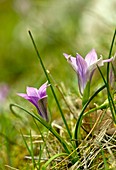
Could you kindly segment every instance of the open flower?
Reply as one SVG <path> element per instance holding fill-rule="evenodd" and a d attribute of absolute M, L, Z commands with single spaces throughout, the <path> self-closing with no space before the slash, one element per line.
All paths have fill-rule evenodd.
<path fill-rule="evenodd" d="M 17 93 L 18 95 L 29 101 L 36 107 L 38 112 L 42 118 L 43 118 L 47 121 L 48 121 L 47 106 L 47 97 L 46 90 L 48 86 L 47 82 L 43 84 L 39 89 L 31 87 L 27 87 L 26 90 L 27 94 L 21 93 Z"/>
<path fill-rule="evenodd" d="M 65 54 L 65 53 L 63 54 L 67 60 L 71 65 L 76 72 L 78 76 L 79 92 L 80 90 L 81 95 L 83 95 L 84 89 L 85 89 L 88 82 L 89 81 L 91 81 L 92 77 L 92 76 L 94 72 L 97 67 L 97 65 L 99 66 L 103 66 L 105 62 L 109 62 L 113 59 L 111 58 L 112 59 L 103 60 L 102 57 L 99 59 L 98 60 L 97 55 L 95 49 L 92 49 L 86 56 L 84 60 L 81 55 L 77 54 L 76 53 L 76 58 L 71 56 L 72 55 Z"/>

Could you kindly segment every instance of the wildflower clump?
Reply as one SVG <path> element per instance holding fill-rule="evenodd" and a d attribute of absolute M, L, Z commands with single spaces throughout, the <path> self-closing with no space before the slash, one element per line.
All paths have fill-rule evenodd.
<path fill-rule="evenodd" d="M 116 161 L 114 161 L 113 149 L 116 147 L 113 143 L 114 134 L 116 131 L 114 124 L 116 122 L 115 93 L 110 90 L 108 83 L 109 83 L 108 78 L 111 82 L 114 81 L 115 69 L 114 65 L 115 60 L 109 55 L 109 58 L 105 60 L 100 56 L 99 60 L 95 49 L 93 49 L 86 55 L 85 59 L 80 55 L 78 54 L 74 57 L 65 53 L 63 54 L 67 61 L 73 68 L 77 75 L 78 79 L 78 87 L 80 94 L 78 97 L 80 97 L 81 103 L 80 108 L 76 108 L 78 113 L 77 115 L 72 113 L 72 111 L 66 100 L 65 93 L 62 98 L 68 107 L 70 116 L 66 117 L 60 106 L 60 102 L 57 97 L 51 82 L 51 78 L 45 67 L 41 58 L 38 51 L 31 32 L 29 32 L 31 38 L 38 57 L 48 82 L 44 83 L 39 89 L 32 87 L 26 87 L 27 94 L 21 93 L 17 94 L 32 103 L 36 107 L 39 114 L 38 117 L 35 113 L 30 112 L 18 105 L 12 104 L 10 109 L 13 111 L 12 107 L 16 106 L 24 111 L 30 115 L 48 130 L 48 137 L 40 133 L 44 144 L 42 145 L 47 149 L 40 150 L 39 160 L 36 164 L 34 157 L 33 152 L 29 150 L 27 143 L 26 145 L 32 157 L 33 167 L 42 168 L 42 170 L 64 168 L 60 166 L 66 165 L 64 169 L 71 168 L 71 170 L 80 169 L 92 169 L 92 167 L 96 168 L 102 166 L 102 169 L 109 169 L 106 167 L 110 167 L 111 163 L 109 159 L 109 154 L 112 155 L 111 161 L 116 165 Z M 48 97 L 46 91 L 50 83 L 51 91 L 58 107 L 61 116 L 59 124 L 55 123 L 53 127 L 53 121 L 49 122 L 47 108 L 47 99 Z M 99 71 L 104 84 L 101 86 L 90 96 L 91 82 L 94 73 L 97 67 Z M 107 71 L 107 81 L 100 68 L 106 62 L 108 66 L 111 61 L 112 63 L 112 69 L 109 77 L 109 71 Z M 45 139 L 49 140 L 51 137 L 57 139 L 53 146 L 55 153 L 54 154 L 50 152 L 50 147 L 46 144 L 50 143 Z M 106 102 L 102 101 L 100 105 L 98 101 L 99 97 L 98 95 L 103 91 L 105 94 L 105 98 Z M 109 133 L 108 134 L 109 127 L 113 127 L 113 134 Z M 106 155 L 108 162 L 107 164 L 104 154 Z M 31 149 L 33 144 L 31 138 Z M 44 160 L 45 164 L 42 164 L 42 159 Z M 96 99 L 96 103 L 93 102 L 93 99 Z M 60 149 L 55 149 L 60 145 Z M 110 54 L 113 46 L 111 45 Z M 107 135 L 112 134 L 111 138 Z M 99 162 L 103 159 L 102 163 Z M 112 145 L 112 148 L 108 147 Z M 114 42 L 114 37 L 112 43 Z M 48 156 L 46 159 L 46 154 Z M 116 35 L 116 31 L 114 35 Z M 69 118 L 74 117 L 71 119 Z M 89 104 L 92 103 L 92 105 Z"/>

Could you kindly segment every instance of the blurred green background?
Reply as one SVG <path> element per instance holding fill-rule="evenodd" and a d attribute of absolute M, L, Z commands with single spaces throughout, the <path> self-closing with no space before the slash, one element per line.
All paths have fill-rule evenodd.
<path fill-rule="evenodd" d="M 31 30 L 38 47 L 41 57 L 42 57 L 47 69 L 50 70 L 55 79 L 59 81 L 65 81 L 69 83 L 71 82 L 68 79 L 67 74 L 69 74 L 69 68 L 62 54 L 64 52 L 75 55 L 77 52 L 83 55 L 83 56 L 93 48 L 95 48 L 98 54 L 108 55 L 109 47 L 116 24 L 116 14 L 115 10 L 116 2 L 115 0 L 107 1 L 109 0 L 61 0 L 63 1 L 55 0 L 0 0 L 0 22 L 1 20 L 0 29 L 0 82 L 5 82 L 11 85 L 15 85 L 19 86 L 20 82 L 22 86 L 29 85 L 33 85 L 33 83 L 40 84 L 38 83 L 44 80 L 44 76 L 32 45 L 31 40 L 28 34 L 28 30 Z"/>
<path fill-rule="evenodd" d="M 0 164 L 7 164 L 16 167 L 20 166 L 19 159 L 14 161 L 13 157 L 17 157 L 20 149 L 14 149 L 14 146 L 13 141 L 18 142 L 20 133 L 16 131 L 23 128 L 25 131 L 30 129 L 31 125 L 30 126 L 27 119 L 20 122 L 9 114 L 9 103 L 14 102 L 22 104 L 24 106 L 26 102 L 15 94 L 18 92 L 24 92 L 27 85 L 30 86 L 38 87 L 47 80 L 46 79 L 36 54 L 27 30 L 32 32 L 41 56 L 46 67 L 49 70 L 53 77 L 58 83 L 63 82 L 68 90 L 69 88 L 73 93 L 77 88 L 77 81 L 76 76 L 73 71 L 67 63 L 62 54 L 66 53 L 74 55 L 78 52 L 84 57 L 92 48 L 96 49 L 98 56 L 102 54 L 104 58 L 107 58 L 112 38 L 116 24 L 116 1 L 114 0 L 50 0 L 0 0 L 0 84 L 4 83 L 8 85 L 10 90 L 8 98 L 4 104 L 0 105 L 0 131 L 1 137 L 0 139 L 5 145 L 0 145 L 1 151 L 4 160 L 0 159 Z M 26 128 L 24 123 L 23 121 L 26 122 Z M 13 147 L 9 152 L 11 146 Z"/>

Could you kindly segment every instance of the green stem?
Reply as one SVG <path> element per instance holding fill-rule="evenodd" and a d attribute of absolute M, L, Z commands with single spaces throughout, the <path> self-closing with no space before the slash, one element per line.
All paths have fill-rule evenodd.
<path fill-rule="evenodd" d="M 114 102 L 110 92 L 108 82 L 107 83 L 103 75 L 103 74 L 98 66 L 97 66 L 100 73 L 104 82 L 107 89 L 107 92 L 109 104 L 112 115 L 114 123 L 116 124 L 116 116 L 115 113 L 116 115 L 116 110 Z M 112 107 L 113 107 L 113 108 L 112 109 Z"/>
<path fill-rule="evenodd" d="M 42 166 L 42 170 L 46 170 L 47 166 L 55 159 L 62 156 L 67 156 L 67 153 L 60 153 L 58 154 L 57 154 L 52 157 Z"/>
<path fill-rule="evenodd" d="M 34 159 L 33 146 L 32 140 L 31 131 L 30 132 L 30 142 L 31 146 L 29 147 L 22 133 L 21 131 L 21 133 L 23 140 L 29 153 L 32 158 L 33 168 L 37 167 L 36 166 L 35 159 Z"/>
<path fill-rule="evenodd" d="M 107 162 L 104 151 L 102 147 L 102 144 L 100 144 L 101 153 L 103 158 L 104 166 L 104 170 L 108 170 L 109 169 L 108 166 Z"/>
<path fill-rule="evenodd" d="M 109 57 L 108 57 L 110 60 L 111 56 L 113 47 L 116 35 L 116 29 L 115 29 L 113 37 L 111 44 L 110 50 L 109 53 Z M 107 82 L 109 82 L 109 65 L 110 63 L 108 61 L 107 66 Z"/>
<path fill-rule="evenodd" d="M 86 112 L 85 112 L 83 116 L 87 116 L 86 115 L 95 111 L 105 109 L 109 107 L 109 102 L 104 102 L 103 104 L 94 108 L 93 108 L 90 110 Z M 113 102 L 116 104 L 116 101 Z"/>
<path fill-rule="evenodd" d="M 92 110 L 90 110 L 86 112 L 85 112 L 83 116 L 85 116 L 89 114 L 90 113 L 94 112 L 98 110 L 101 110 L 108 107 L 108 103 L 104 103 L 106 104 L 101 105 L 91 109 Z"/>
<path fill-rule="evenodd" d="M 109 64 L 110 64 L 108 61 L 107 66 L 107 83 L 105 80 L 103 76 L 102 75 L 105 84 L 107 84 L 107 90 L 109 103 L 112 115 L 113 119 L 116 125 L 116 109 L 111 95 L 109 85 Z M 111 56 L 113 48 L 114 43 L 116 36 L 116 29 L 115 29 L 113 37 L 111 44 L 110 50 L 109 53 L 109 57 L 107 58 L 111 58 Z M 114 108 L 114 112 L 113 114 L 113 110 Z M 113 105 L 113 109 L 112 107 Z"/>
<path fill-rule="evenodd" d="M 24 111 L 33 117 L 33 118 L 37 120 L 49 130 L 58 140 L 62 145 L 66 152 L 66 153 L 70 154 L 71 151 L 69 149 L 68 144 L 64 141 L 62 137 L 60 137 L 60 136 L 52 127 L 49 123 L 47 123 L 43 118 L 42 119 L 40 115 L 37 116 L 31 112 L 28 111 L 19 105 L 15 104 L 10 104 L 10 110 L 14 113 L 13 107 L 16 107 Z"/>
<path fill-rule="evenodd" d="M 68 133 L 70 137 L 70 139 L 72 139 L 72 135 L 69 128 L 63 113 L 58 100 L 55 93 L 53 88 L 52 85 L 50 86 L 51 88 L 51 90 L 55 99 L 57 105 L 59 109 L 61 116 L 66 127 Z M 39 59 L 44 72 L 49 84 L 51 84 L 50 78 L 49 77 L 44 65 L 39 53 L 36 45 L 31 32 L 29 30 L 29 34 L 33 44 L 36 52 Z"/>
<path fill-rule="evenodd" d="M 45 144 L 46 151 L 50 159 L 50 153 L 49 155 L 48 147 L 45 141 L 44 136 L 41 131 L 40 128 L 35 120 L 36 119 L 33 119 L 35 124 L 36 125 L 39 132 L 43 141 Z M 41 146 L 41 145 L 40 144 L 40 146 Z"/>
<path fill-rule="evenodd" d="M 75 129 L 75 135 L 74 133 L 76 142 L 76 147 L 78 147 L 78 137 L 80 130 L 82 118 L 85 110 L 89 104 L 98 93 L 103 90 L 106 86 L 105 85 L 103 86 L 96 91 L 90 98 L 87 102 L 82 109 L 82 110 L 77 121 Z"/>

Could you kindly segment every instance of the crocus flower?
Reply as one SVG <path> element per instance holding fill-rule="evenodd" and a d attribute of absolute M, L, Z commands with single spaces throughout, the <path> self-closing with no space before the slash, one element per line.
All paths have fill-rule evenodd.
<path fill-rule="evenodd" d="M 111 58 L 112 59 L 103 60 L 102 57 L 98 59 L 97 56 L 95 49 L 92 49 L 86 56 L 84 60 L 81 55 L 77 54 L 76 53 L 76 58 L 71 56 L 72 55 L 65 54 L 65 53 L 63 54 L 67 60 L 71 65 L 76 72 L 78 77 L 79 90 L 81 94 L 82 96 L 85 88 L 89 80 L 90 82 L 92 78 L 92 76 L 98 64 L 99 67 L 104 65 L 105 62 L 109 62 L 113 59 Z"/>
<path fill-rule="evenodd" d="M 39 89 L 32 87 L 27 87 L 26 90 L 27 94 L 21 93 L 17 93 L 18 95 L 29 101 L 36 107 L 38 112 L 42 118 L 43 118 L 47 121 L 48 121 L 47 106 L 47 97 L 46 90 L 48 86 L 47 82 L 43 84 Z"/>

